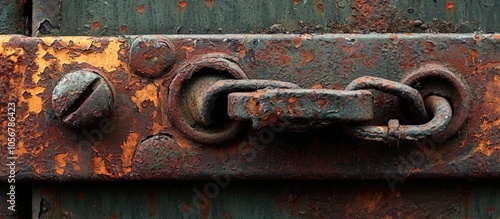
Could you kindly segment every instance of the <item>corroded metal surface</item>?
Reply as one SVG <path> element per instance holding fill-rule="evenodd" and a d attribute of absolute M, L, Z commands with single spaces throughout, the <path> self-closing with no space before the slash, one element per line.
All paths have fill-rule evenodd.
<path fill-rule="evenodd" d="M 32 6 L 31 24 L 32 36 L 55 35 L 59 34 L 60 29 L 61 25 L 61 10 L 62 0 L 32 0 Z"/>
<path fill-rule="evenodd" d="M 126 1 L 111 0 L 105 1 L 93 1 L 65 0 L 61 7 L 44 7 L 45 11 L 34 8 L 34 17 L 48 18 L 50 22 L 44 22 L 49 30 L 41 33 L 45 35 L 90 35 L 94 36 L 128 34 L 179 34 L 278 33 L 366 33 L 370 32 L 387 33 L 395 32 L 404 33 L 465 33 L 477 31 L 492 32 L 500 32 L 500 18 L 498 14 L 500 7 L 497 0 L 441 0 L 437 1 L 395 0 L 288 0 L 284 1 L 258 0 L 213 0 L 191 1 L 186 0 L 166 1 L 148 1 L 144 0 Z M 50 6 L 59 0 L 52 1 L 36 1 Z M 35 28 L 45 21 L 40 19 L 34 19 Z M 60 21 L 51 19 L 58 13 L 63 17 Z"/>
<path fill-rule="evenodd" d="M 28 24 L 28 16 L 24 9 L 28 1 L 20 0 L 0 0 L 0 34 L 22 34 L 29 33 L 29 30 L 25 29 Z"/>
<path fill-rule="evenodd" d="M 140 76 L 148 78 L 155 78 L 163 76 L 171 71 L 176 61 L 177 54 L 174 46 L 167 38 L 161 37 L 139 37 L 130 45 L 129 64 L 131 70 Z"/>
<path fill-rule="evenodd" d="M 368 76 L 364 76 L 356 79 L 349 84 L 345 89 L 346 90 L 372 89 L 391 94 L 399 97 L 404 99 L 409 105 L 410 109 L 414 114 L 415 119 L 420 122 L 424 122 L 429 119 L 427 112 L 425 108 L 424 101 L 419 91 L 411 86 L 389 80 L 381 78 Z"/>
<path fill-rule="evenodd" d="M 0 43 L 0 92 L 7 94 L 0 96 L 0 103 L 16 102 L 17 107 L 17 140 L 16 149 L 19 181 L 40 180 L 56 181 L 89 180 L 205 179 L 215 175 L 227 175 L 235 179 L 291 178 L 302 179 L 362 179 L 387 178 L 401 180 L 408 178 L 437 177 L 500 177 L 499 117 L 500 73 L 500 34 L 421 35 L 417 34 L 307 35 L 208 35 L 166 36 L 174 45 L 178 53 L 177 61 L 172 72 L 156 79 L 142 78 L 132 72 L 128 64 L 129 46 L 136 36 L 95 38 L 87 37 L 29 38 L 18 36 L 0 36 Z M 469 106 L 470 115 L 458 135 L 444 142 L 428 141 L 401 144 L 399 149 L 389 148 L 385 144 L 368 143 L 348 136 L 337 125 L 301 134 L 273 132 L 272 127 L 255 132 L 250 130 L 232 141 L 218 147 L 192 142 L 177 126 L 168 101 L 180 92 L 183 84 L 196 72 L 209 73 L 214 70 L 243 79 L 242 71 L 251 79 L 270 79 L 290 82 L 306 88 L 344 89 L 350 81 L 361 76 L 376 76 L 398 81 L 427 63 L 440 63 L 464 81 L 471 98 Z M 94 129 L 71 130 L 66 128 L 57 120 L 50 99 L 57 82 L 65 74 L 82 69 L 94 69 L 106 77 L 116 94 L 116 106 L 110 118 Z M 374 124 L 384 124 L 390 119 L 407 116 L 398 113 L 395 97 L 374 92 L 376 110 Z M 165 160 L 147 159 L 153 152 L 145 149 L 141 142 L 147 139 L 161 143 L 147 143 L 157 148 L 163 141 L 170 149 Z M 175 75 L 185 75 L 184 79 L 174 80 Z M 0 173 L 5 178 L 8 174 L 5 167 Z M 8 150 L 1 150 L 0 154 L 5 157 Z M 7 142 L 3 134 L 1 142 Z"/>
<path fill-rule="evenodd" d="M 254 92 L 240 93 L 231 93 L 228 97 L 228 114 L 231 119 L 252 121 L 252 125 L 255 130 L 272 126 L 288 131 L 317 128 L 329 125 L 333 123 L 355 123 L 371 121 L 373 118 L 373 104 L 371 91 L 349 91 L 329 90 L 307 89 L 271 89 L 267 90 L 258 90 Z"/>
<path fill-rule="evenodd" d="M 301 88 L 297 85 L 292 83 L 279 81 L 269 80 L 221 80 L 211 85 L 202 93 L 200 98 L 198 98 L 199 103 L 196 110 L 200 116 L 199 120 L 205 125 L 209 125 L 213 123 L 212 113 L 217 102 L 217 98 L 221 97 L 222 95 L 237 92 L 254 91 L 259 89 L 272 88 L 294 88 L 296 89 Z"/>
<path fill-rule="evenodd" d="M 109 116 L 114 107 L 114 100 L 111 88 L 108 82 L 101 76 L 94 72 L 81 70 L 69 73 L 63 76 L 54 87 L 52 97 L 52 106 L 55 112 L 55 114 L 65 126 L 78 129 L 87 128 L 96 122 L 98 122 Z"/>
<path fill-rule="evenodd" d="M 430 113 L 432 113 L 433 117 L 429 122 L 419 125 L 400 125 L 399 120 L 394 119 L 390 119 L 387 126 L 356 126 L 352 127 L 348 126 L 344 126 L 345 130 L 358 137 L 369 140 L 385 142 L 397 147 L 400 140 L 423 140 L 430 137 L 434 137 L 435 138 L 445 131 L 452 118 L 452 109 L 449 102 L 443 97 L 433 95 L 428 97 L 427 97 L 425 101 Z"/>
<path fill-rule="evenodd" d="M 69 218 L 205 218 L 288 218 L 293 219 L 316 218 L 489 218 L 500 218 L 500 189 L 497 182 L 436 180 L 412 181 L 399 185 L 393 190 L 389 189 L 384 181 L 297 181 L 244 182 L 232 181 L 222 177 L 220 187 L 216 189 L 204 182 L 190 182 L 136 183 L 132 184 L 118 183 L 108 184 L 104 183 L 66 184 L 37 184 L 33 191 L 33 205 L 42 209 L 42 203 L 52 208 L 42 214 L 40 210 L 33 212 L 40 215 L 42 219 L 48 219 L 64 217 Z"/>

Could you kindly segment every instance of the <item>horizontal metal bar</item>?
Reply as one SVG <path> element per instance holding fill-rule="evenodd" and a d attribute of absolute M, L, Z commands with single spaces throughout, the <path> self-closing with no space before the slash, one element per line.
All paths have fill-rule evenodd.
<path fill-rule="evenodd" d="M 326 126 L 333 123 L 358 123 L 372 121 L 374 113 L 372 95 L 370 91 L 351 91 L 316 89 L 267 89 L 254 92 L 238 93 L 231 93 L 228 97 L 228 114 L 231 119 L 252 121 L 252 125 L 254 129 L 259 129 L 271 126 L 281 128 L 285 131 L 307 129 Z"/>
<path fill-rule="evenodd" d="M 16 181 L 137 180 L 206 179 L 217 174 L 242 179 L 381 179 L 393 177 L 399 179 L 433 177 L 500 177 L 499 101 L 500 89 L 500 34 L 370 34 L 364 35 L 342 34 L 319 35 L 209 35 L 151 36 L 151 38 L 163 37 L 170 40 L 177 55 L 171 71 L 166 71 L 158 78 L 142 78 L 129 66 L 131 42 L 139 36 L 101 37 L 57 37 L 31 38 L 19 36 L 0 36 L 0 89 L 5 95 L 0 96 L 2 123 L 0 156 L 7 160 L 14 156 Z M 233 141 L 218 147 L 203 145 L 192 141 L 173 126 L 166 108 L 169 94 L 169 87 L 174 77 L 194 61 L 202 59 L 210 54 L 227 58 L 240 67 L 250 79 L 267 79 L 291 82 L 305 88 L 343 89 L 352 80 L 361 76 L 376 76 L 398 81 L 425 63 L 440 63 L 455 73 L 467 84 L 471 97 L 469 119 L 457 136 L 445 142 L 429 140 L 401 145 L 399 150 L 391 149 L 383 144 L 369 143 L 347 136 L 336 126 L 305 133 L 279 133 L 267 128 L 258 132 L 248 131 Z M 110 119 L 99 121 L 96 127 L 77 130 L 65 128 L 57 119 L 51 101 L 53 90 L 60 78 L 67 73 L 82 69 L 91 69 L 105 78 L 112 88 L 115 100 L 115 107 Z M 375 107 L 374 124 L 383 124 L 399 115 L 395 97 L 374 93 Z M 9 103 L 15 103 L 15 142 L 13 154 L 9 154 L 8 141 Z M 0 168 L 0 177 L 6 178 L 11 174 L 9 168 Z"/>

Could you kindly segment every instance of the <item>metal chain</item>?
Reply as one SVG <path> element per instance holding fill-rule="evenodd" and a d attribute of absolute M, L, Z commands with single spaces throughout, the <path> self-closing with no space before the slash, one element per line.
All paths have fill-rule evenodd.
<path fill-rule="evenodd" d="M 372 89 L 397 96 L 406 100 L 410 105 L 410 109 L 418 120 L 425 124 L 415 125 L 400 125 L 399 120 L 395 119 L 388 120 L 388 126 L 358 125 L 342 125 L 344 131 L 356 137 L 366 140 L 383 142 L 395 147 L 399 146 L 400 140 L 421 140 L 430 137 L 435 137 L 444 132 L 451 120 L 452 116 L 451 104 L 445 98 L 435 95 L 428 96 L 424 101 L 419 91 L 405 84 L 381 78 L 369 76 L 354 79 L 346 88 L 346 90 L 368 89 Z M 434 116 L 429 122 L 427 110 Z"/>
<path fill-rule="evenodd" d="M 362 91 L 366 95 L 372 96 L 368 89 L 376 90 L 396 96 L 403 99 L 408 103 L 413 114 L 420 124 L 416 125 L 400 125 L 399 120 L 395 119 L 390 119 L 387 126 L 359 125 L 351 125 L 350 122 L 369 121 L 373 120 L 359 120 L 337 119 L 337 117 L 328 117 L 327 114 L 316 114 L 315 119 L 320 121 L 309 121 L 310 127 L 320 127 L 316 124 L 325 125 L 330 125 L 332 120 L 342 123 L 342 127 L 345 132 L 353 136 L 366 140 L 383 142 L 387 143 L 391 146 L 398 146 L 401 140 L 419 140 L 430 137 L 436 136 L 443 132 L 451 121 L 452 116 L 452 112 L 450 104 L 445 98 L 433 95 L 424 99 L 418 90 L 405 84 L 377 77 L 365 76 L 354 80 L 344 89 L 346 91 L 321 89 L 314 90 L 308 89 L 301 89 L 298 85 L 286 82 L 269 80 L 224 80 L 216 82 L 206 90 L 203 94 L 197 111 L 200 112 L 201 123 L 208 125 L 212 124 L 211 113 L 217 98 L 223 94 L 229 96 L 232 102 L 231 106 L 236 105 L 246 106 L 248 99 L 249 94 L 241 93 L 242 92 L 254 92 L 265 89 L 267 96 L 265 101 L 268 101 L 280 95 L 296 96 L 308 96 L 307 102 L 312 98 L 318 98 L 321 96 L 336 94 L 340 97 L 347 97 L 345 92 Z M 263 127 L 255 124 L 268 124 L 264 121 L 258 121 L 263 118 L 255 114 L 241 114 L 245 110 L 239 109 L 228 111 L 230 115 L 236 111 L 240 114 L 232 117 L 241 120 L 251 119 L 254 123 L 254 128 Z M 290 121 L 285 121 L 284 124 L 294 125 L 295 119 Z M 269 104 L 271 107 L 278 105 L 278 102 Z M 283 116 L 283 120 L 287 119 L 282 112 L 278 112 Z M 368 112 L 364 114 L 369 116 L 372 112 Z M 433 116 L 430 120 L 428 112 Z M 346 114 L 339 113 L 340 116 L 345 116 Z M 269 107 L 267 111 L 273 111 Z M 366 110 L 366 105 L 365 108 L 359 110 Z"/>

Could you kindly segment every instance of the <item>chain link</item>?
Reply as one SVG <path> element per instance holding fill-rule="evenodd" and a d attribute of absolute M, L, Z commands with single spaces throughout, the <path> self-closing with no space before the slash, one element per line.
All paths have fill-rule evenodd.
<path fill-rule="evenodd" d="M 443 97 L 432 95 L 424 99 L 418 90 L 405 84 L 377 77 L 365 76 L 354 80 L 343 90 L 330 90 L 320 89 L 316 90 L 306 89 L 301 89 L 298 85 L 286 82 L 269 80 L 224 80 L 216 82 L 206 90 L 200 99 L 199 109 L 201 121 L 204 125 L 212 125 L 211 114 L 217 98 L 224 94 L 230 96 L 231 108 L 227 108 L 231 118 L 241 120 L 253 120 L 255 129 L 263 126 L 254 124 L 269 124 L 268 121 L 258 121 L 272 114 L 280 119 L 281 125 L 286 124 L 294 126 L 297 118 L 304 118 L 311 119 L 311 115 L 303 116 L 304 112 L 311 111 L 315 116 L 314 120 L 304 124 L 310 124 L 311 128 L 330 125 L 333 121 L 339 123 L 345 132 L 353 136 L 366 140 L 384 142 L 392 146 L 399 146 L 400 140 L 419 140 L 437 135 L 443 132 L 449 124 L 452 117 L 452 111 L 450 103 Z M 334 96 L 345 98 L 347 93 L 354 97 L 350 92 L 357 91 L 363 91 L 371 97 L 370 89 L 393 95 L 405 100 L 410 106 L 412 113 L 420 124 L 416 125 L 401 125 L 398 119 L 390 119 L 387 126 L 361 125 L 352 125 L 357 122 L 366 121 L 367 115 L 373 114 L 372 110 L 365 114 L 365 120 L 339 119 L 335 117 L 330 117 L 311 103 L 314 98 L 321 102 L 320 98 L 328 93 L 330 101 L 335 100 Z M 277 98 L 284 95 L 296 101 L 295 95 L 301 98 L 307 96 L 304 100 L 308 105 L 299 109 L 302 115 L 297 115 L 292 107 L 285 111 L 271 108 L 277 106 L 282 106 L 283 99 Z M 259 90 L 267 90 L 265 98 L 256 105 L 260 107 L 267 103 L 266 116 L 259 115 L 254 111 L 248 113 L 245 108 L 250 101 L 249 97 L 263 95 L 254 95 Z M 342 111 L 342 107 L 351 108 L 356 104 L 360 105 L 359 110 L 367 110 L 367 106 L 372 108 L 372 104 L 361 107 L 362 101 L 354 102 L 350 105 L 344 103 L 338 106 Z M 350 110 L 338 115 L 344 116 L 355 111 Z M 428 112 L 433 116 L 430 120 Z M 284 121 L 290 118 L 294 118 L 290 121 Z M 254 103 L 256 98 L 251 98 Z M 265 101 L 276 101 L 271 103 Z M 337 103 L 331 102 L 332 105 Z"/>

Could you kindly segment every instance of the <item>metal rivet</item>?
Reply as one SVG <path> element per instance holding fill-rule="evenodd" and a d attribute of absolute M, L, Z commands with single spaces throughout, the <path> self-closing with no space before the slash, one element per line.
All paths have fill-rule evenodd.
<path fill-rule="evenodd" d="M 54 89 L 52 95 L 52 104 L 56 115 L 65 126 L 76 129 L 90 126 L 111 114 L 114 101 L 111 87 L 107 81 L 100 75 L 90 71 L 80 70 L 65 75 L 59 80 Z"/>
<path fill-rule="evenodd" d="M 177 53 L 175 47 L 167 38 L 159 36 L 149 37 L 141 36 L 135 39 L 131 45 L 129 55 L 129 66 L 134 73 L 142 77 L 151 78 L 157 78 L 162 76 L 171 71 L 177 59 Z"/>

